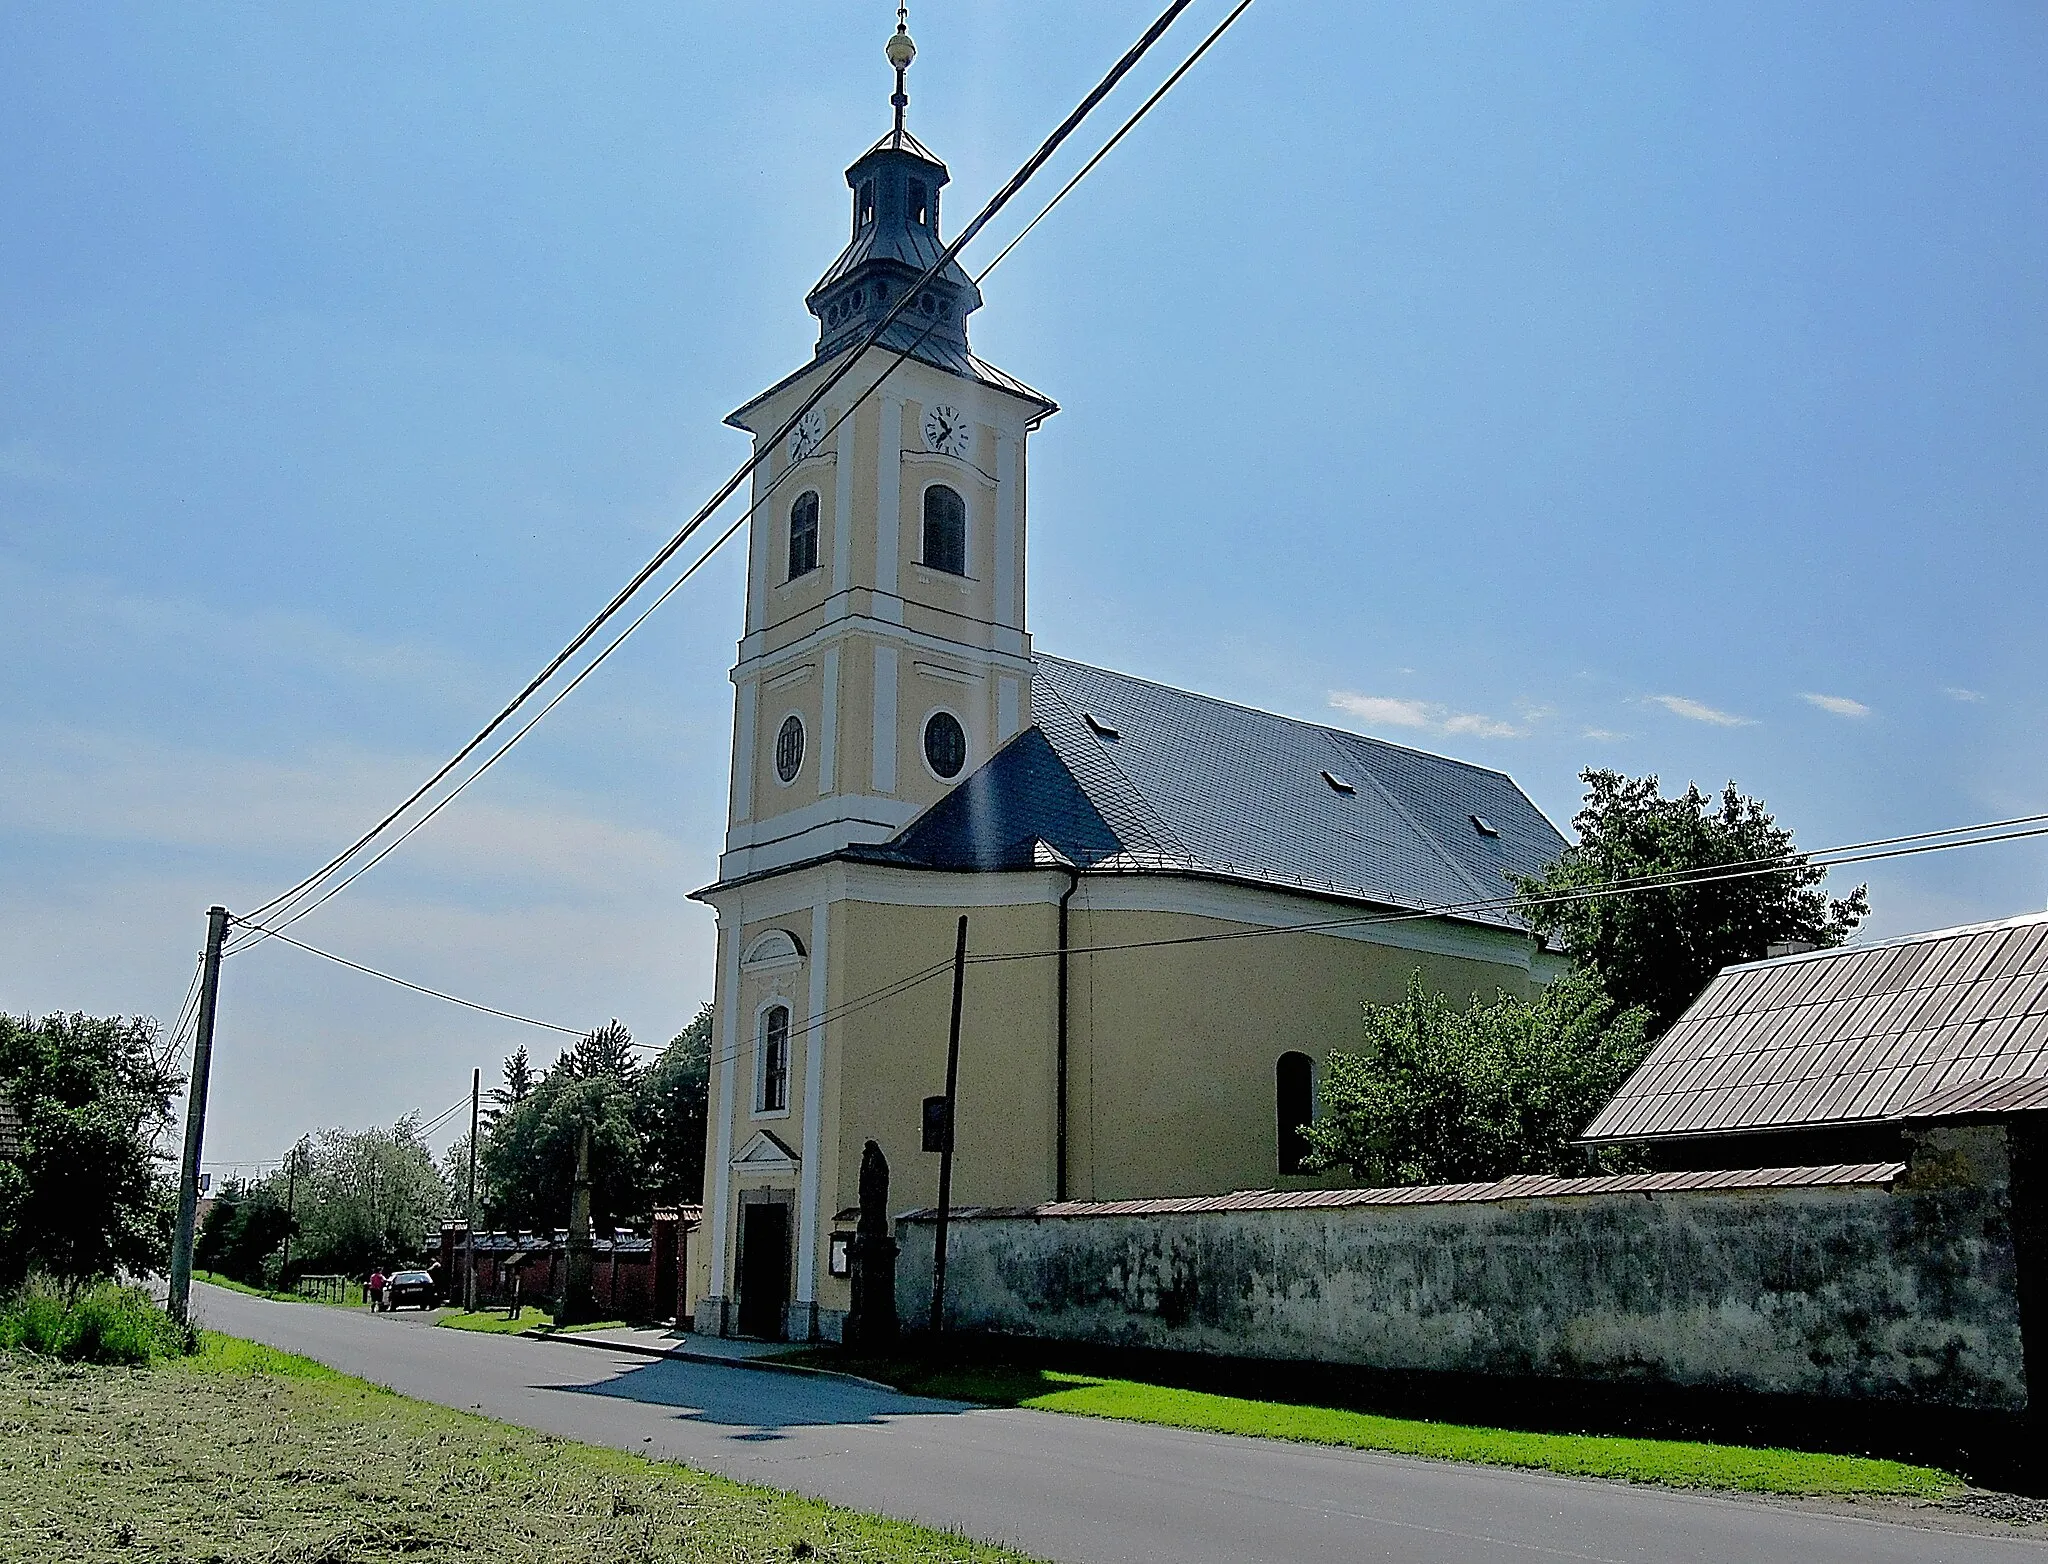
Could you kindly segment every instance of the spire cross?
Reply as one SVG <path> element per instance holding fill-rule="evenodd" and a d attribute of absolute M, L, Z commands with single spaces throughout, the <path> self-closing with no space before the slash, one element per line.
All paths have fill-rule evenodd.
<path fill-rule="evenodd" d="M 904 130 L 905 112 L 907 106 L 906 73 L 916 53 L 915 46 L 907 31 L 907 0 L 897 7 L 898 21 L 896 32 L 890 39 L 885 52 L 895 71 L 895 91 L 890 101 L 894 109 L 894 132 L 900 137 Z"/>

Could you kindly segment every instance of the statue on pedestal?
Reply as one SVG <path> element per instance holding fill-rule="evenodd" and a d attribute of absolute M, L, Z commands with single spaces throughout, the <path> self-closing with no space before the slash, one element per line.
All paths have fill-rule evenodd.
<path fill-rule="evenodd" d="M 859 1178 L 859 1216 L 850 1253 L 852 1301 L 844 1330 L 844 1345 L 867 1351 L 886 1352 L 894 1347 L 898 1334 L 895 1288 L 895 1265 L 898 1247 L 891 1231 L 888 1214 L 889 1167 L 879 1145 L 872 1138 L 865 1143 Z"/>

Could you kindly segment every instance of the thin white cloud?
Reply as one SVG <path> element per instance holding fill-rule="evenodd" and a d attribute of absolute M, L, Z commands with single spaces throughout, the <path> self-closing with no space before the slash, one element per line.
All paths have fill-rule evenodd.
<path fill-rule="evenodd" d="M 1328 696 L 1328 705 L 1369 724 L 1413 728 L 1444 734 L 1492 738 L 1513 738 L 1525 736 L 1527 730 L 1483 714 L 1454 712 L 1438 704 L 1406 698 L 1370 695 L 1334 690 Z"/>
<path fill-rule="evenodd" d="M 1862 702 L 1847 697 L 1808 692 L 1802 692 L 1801 698 L 1815 707 L 1835 715 L 1850 718 L 1862 718 L 1871 715 L 1871 708 Z"/>
<path fill-rule="evenodd" d="M 1629 736 L 1624 733 L 1603 728 L 1591 727 L 1582 730 L 1582 737 L 1589 740 L 1598 741 L 1616 741 L 1625 739 Z"/>
<path fill-rule="evenodd" d="M 1987 697 L 1981 692 L 1962 687 L 1944 686 L 1942 693 L 1952 700 L 1968 703 L 1983 703 Z"/>
<path fill-rule="evenodd" d="M 1658 695 L 1651 699 L 1673 714 L 1688 720 L 1726 727 L 1753 725 L 1753 720 L 1720 710 L 1688 698 L 1674 695 Z"/>
<path fill-rule="evenodd" d="M 1427 703 L 1410 699 L 1332 691 L 1328 698 L 1331 706 L 1370 723 L 1430 729 L 1435 723 Z"/>

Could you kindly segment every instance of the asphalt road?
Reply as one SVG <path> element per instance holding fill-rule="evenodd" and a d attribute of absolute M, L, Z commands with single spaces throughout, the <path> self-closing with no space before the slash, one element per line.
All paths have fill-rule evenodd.
<path fill-rule="evenodd" d="M 2048 1564 L 2048 1544 L 1743 1500 L 1015 1410 L 978 1408 L 899 1395 L 852 1382 L 641 1357 L 590 1348 L 421 1327 L 424 1318 L 270 1302 L 198 1284 L 193 1293 L 200 1323 L 305 1355 L 404 1393 L 582 1441 L 605 1444 L 969 1534 L 1070 1564 L 1261 1564 L 1276 1561 L 1396 1561 L 1400 1564 L 1949 1564 L 1956 1560 Z"/>

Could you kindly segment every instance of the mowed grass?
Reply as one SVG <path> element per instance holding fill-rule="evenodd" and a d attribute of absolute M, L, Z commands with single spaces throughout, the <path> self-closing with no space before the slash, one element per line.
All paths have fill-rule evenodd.
<path fill-rule="evenodd" d="M 1354 1410 L 1259 1400 L 1079 1373 L 997 1364 L 940 1365 L 907 1359 L 878 1360 L 807 1351 L 791 1360 L 861 1374 L 915 1394 L 1208 1431 L 1679 1487 L 1797 1495 L 1863 1495 L 1934 1499 L 1960 1492 L 1964 1484 L 1938 1469 L 1884 1459 L 1684 1440 L 1525 1431 L 1394 1417 Z"/>
<path fill-rule="evenodd" d="M 200 1355 L 150 1369 L 92 1368 L 0 1354 L 0 1560 L 101 1564 L 140 1560 L 206 1564 L 423 1559 L 520 1564 L 529 1561 L 837 1561 L 997 1564 L 1020 1554 L 617 1451 L 572 1443 L 404 1397 L 266 1347 L 206 1332 Z"/>

